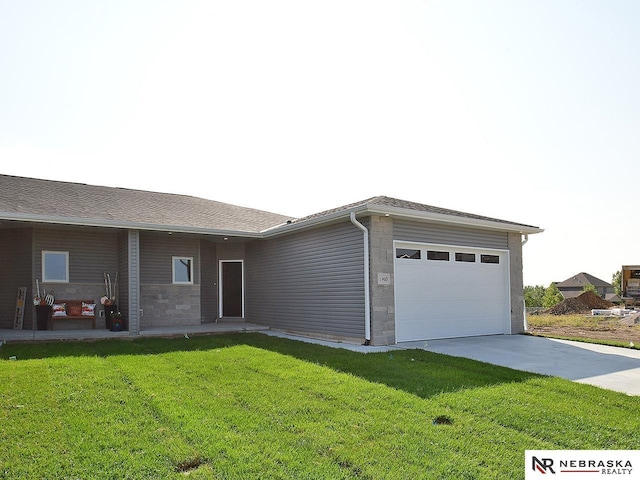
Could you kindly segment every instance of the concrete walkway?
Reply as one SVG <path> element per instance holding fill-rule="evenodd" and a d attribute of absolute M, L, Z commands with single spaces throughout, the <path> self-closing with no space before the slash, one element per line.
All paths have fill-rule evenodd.
<path fill-rule="evenodd" d="M 0 342 L 29 341 L 83 340 L 94 340 L 114 338 L 134 339 L 141 337 L 163 336 L 167 337 L 189 335 L 264 331 L 270 328 L 241 321 L 229 321 L 225 320 L 217 323 L 210 323 L 193 326 L 167 327 L 158 327 L 141 330 L 140 335 L 132 335 L 129 331 L 112 332 L 104 328 L 100 329 L 54 330 L 14 330 L 6 329 L 0 330 Z"/>

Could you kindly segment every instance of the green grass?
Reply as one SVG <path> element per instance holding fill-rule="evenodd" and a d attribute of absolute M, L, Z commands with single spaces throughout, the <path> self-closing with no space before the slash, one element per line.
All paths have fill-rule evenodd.
<path fill-rule="evenodd" d="M 591 329 L 601 329 L 604 325 L 610 321 L 610 317 L 600 316 L 592 316 L 584 314 L 556 315 L 546 314 L 541 314 L 537 315 L 528 315 L 527 320 L 528 324 L 534 326 L 543 326 L 562 327 L 566 326 L 575 327 L 581 327 Z"/>
<path fill-rule="evenodd" d="M 386 478 L 500 479 L 523 478 L 525 449 L 639 449 L 640 398 L 561 380 L 418 350 L 363 354 L 255 334 L 82 343 L 12 344 L 0 346 L 0 479 L 72 479 L 259 478 Z M 451 424 L 433 423 L 438 417 L 446 417 Z"/>

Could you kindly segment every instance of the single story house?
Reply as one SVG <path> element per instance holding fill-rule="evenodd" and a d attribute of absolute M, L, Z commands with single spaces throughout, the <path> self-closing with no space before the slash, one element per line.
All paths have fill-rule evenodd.
<path fill-rule="evenodd" d="M 606 298 L 607 295 L 611 295 L 615 294 L 613 285 L 594 276 L 584 272 L 581 272 L 561 282 L 554 282 L 565 299 L 577 297 L 584 292 L 584 287 L 591 286 L 595 287 L 596 291 L 602 298 Z"/>
<path fill-rule="evenodd" d="M 237 319 L 310 336 L 384 346 L 404 341 L 480 335 L 522 333 L 524 326 L 522 247 L 529 235 L 543 231 L 538 227 L 381 196 L 300 218 L 291 217 L 190 196 L 0 175 L 0 240 L 4 267 L 0 272 L 0 328 L 12 328 L 18 288 L 28 287 L 23 329 L 31 328 L 36 316 L 31 298 L 37 289 L 52 291 L 56 299 L 95 299 L 98 327 L 105 325 L 99 299 L 105 295 L 105 273 L 117 280 L 116 303 L 127 319 L 130 335 L 158 326 L 178 326 Z"/>

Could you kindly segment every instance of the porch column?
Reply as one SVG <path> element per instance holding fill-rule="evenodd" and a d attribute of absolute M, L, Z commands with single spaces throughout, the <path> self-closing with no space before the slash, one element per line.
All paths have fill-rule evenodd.
<path fill-rule="evenodd" d="M 128 308 L 129 330 L 130 335 L 139 335 L 140 331 L 140 322 L 139 320 L 140 306 L 140 236 L 139 231 L 129 230 L 128 233 Z"/>
<path fill-rule="evenodd" d="M 393 233 L 393 222 L 391 218 L 385 216 L 371 215 L 369 228 L 370 234 L 370 282 L 372 313 L 372 345 L 392 345 L 396 343 L 395 333 L 394 268 Z"/>
<path fill-rule="evenodd" d="M 508 233 L 509 257 L 510 279 L 511 319 L 511 334 L 518 334 L 524 332 L 524 305 L 523 282 L 523 259 L 522 236 L 520 233 Z"/>

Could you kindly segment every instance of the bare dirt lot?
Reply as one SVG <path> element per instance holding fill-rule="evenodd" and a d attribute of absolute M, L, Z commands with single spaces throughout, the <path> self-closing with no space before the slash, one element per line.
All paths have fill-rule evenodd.
<path fill-rule="evenodd" d="M 631 342 L 640 348 L 640 314 L 623 317 L 615 316 L 600 316 L 592 315 L 593 310 L 602 309 L 606 310 L 615 307 L 613 303 L 606 301 L 593 292 L 587 291 L 574 298 L 568 298 L 551 308 L 542 312 L 541 314 L 528 316 L 528 332 L 534 335 L 589 340 L 618 343 L 627 345 Z"/>
<path fill-rule="evenodd" d="M 634 323 L 633 319 L 609 317 L 589 317 L 585 315 L 533 315 L 528 317 L 528 330 L 530 334 L 566 338 L 589 339 L 612 342 L 619 342 L 627 344 L 632 341 L 636 346 L 640 346 L 640 323 Z"/>

